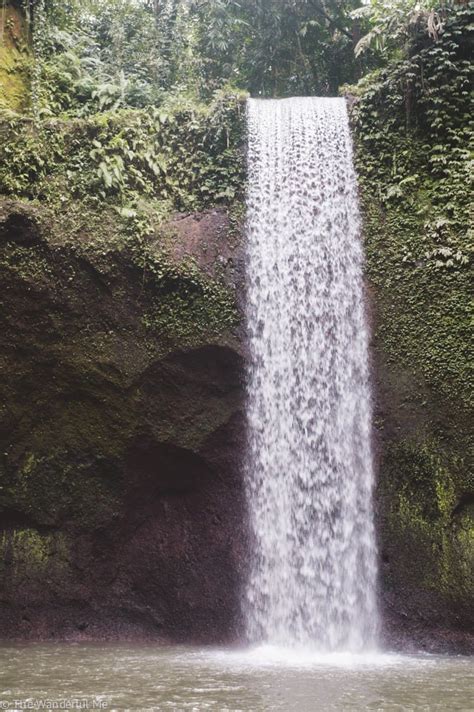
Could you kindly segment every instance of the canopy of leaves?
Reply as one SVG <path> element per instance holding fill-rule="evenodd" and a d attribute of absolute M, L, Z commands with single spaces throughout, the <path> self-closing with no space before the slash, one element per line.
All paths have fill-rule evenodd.
<path fill-rule="evenodd" d="M 465 3 L 454 0 L 445 0 L 441 3 L 437 0 L 371 0 L 352 12 L 351 16 L 355 19 L 366 20 L 368 31 L 358 42 L 355 47 L 355 55 L 359 56 L 371 50 L 381 59 L 386 62 L 409 54 L 416 43 L 419 36 L 424 35 L 432 40 L 437 41 L 444 30 L 445 23 L 450 14 Z"/>
<path fill-rule="evenodd" d="M 195 0 L 194 6 L 199 17 L 198 28 L 198 46 L 204 88 L 214 87 L 225 78 L 256 95 L 279 96 L 295 94 L 335 94 L 342 83 L 353 80 L 360 74 L 361 64 L 354 57 L 353 48 L 358 29 L 358 21 L 352 20 L 351 11 L 361 3 L 357 0 Z"/>
<path fill-rule="evenodd" d="M 247 91 L 256 96 L 336 95 L 343 84 L 352 84 L 373 69 L 395 63 L 409 56 L 417 42 L 437 43 L 450 16 L 462 2 L 447 0 L 439 7 L 438 0 L 262 0 L 18 0 L 30 19 L 36 59 L 33 72 L 33 104 L 37 116 L 87 116 L 101 111 L 158 106 L 177 95 L 197 100 L 211 100 L 216 91 L 231 87 Z"/>
<path fill-rule="evenodd" d="M 301 94 L 336 94 L 340 84 L 356 81 L 370 61 L 355 58 L 353 49 L 360 36 L 360 20 L 352 17 L 352 11 L 360 5 L 359 0 L 67 0 L 24 0 L 32 25 L 36 58 L 33 95 L 39 114 L 43 116 L 64 114 L 84 116 L 100 111 L 161 104 L 167 96 L 179 94 L 209 100 L 217 90 L 229 85 L 262 96 Z"/>

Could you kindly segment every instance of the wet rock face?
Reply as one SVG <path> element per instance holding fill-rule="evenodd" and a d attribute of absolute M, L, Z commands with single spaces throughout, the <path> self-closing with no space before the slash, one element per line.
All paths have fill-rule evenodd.
<path fill-rule="evenodd" d="M 0 429 L 0 636 L 26 638 L 93 638 L 138 637 L 217 642 L 237 637 L 240 589 L 245 550 L 245 520 L 241 464 L 243 448 L 243 358 L 240 346 L 238 307 L 233 326 L 215 321 L 209 332 L 197 326 L 215 309 L 211 299 L 236 296 L 225 269 L 216 288 L 212 261 L 191 277 L 179 267 L 185 256 L 176 249 L 163 263 L 157 246 L 154 278 L 149 277 L 127 245 L 78 244 L 54 238 L 45 219 L 32 208 L 9 203 L 0 209 L 0 270 L 2 275 L 1 348 L 2 363 Z M 165 290 L 169 305 L 175 297 L 187 319 L 196 304 L 196 335 L 177 336 L 179 329 L 167 330 L 167 321 L 151 327 L 146 316 L 152 305 L 155 311 Z M 181 220 L 184 237 L 199 222 L 210 242 L 225 243 L 226 214 L 219 211 Z M 241 260 L 237 240 L 225 247 L 234 283 Z M 202 243 L 193 237 L 188 240 L 191 251 Z"/>
<path fill-rule="evenodd" d="M 244 349 L 239 317 L 243 295 L 243 261 L 240 242 L 223 210 L 175 217 L 165 226 L 164 234 L 150 239 L 146 256 L 121 236 L 86 234 L 70 236 L 36 207 L 0 202 L 0 364 L 0 637 L 43 639 L 141 638 L 212 642 L 233 640 L 240 634 L 239 601 L 247 552 L 242 472 L 244 441 Z M 419 414 L 421 398 L 408 374 L 392 376 L 378 338 L 374 344 L 377 405 L 375 422 L 384 421 L 378 436 L 379 482 L 377 497 L 381 597 L 386 639 L 391 647 L 467 652 L 473 648 L 468 629 L 472 618 L 472 568 L 467 565 L 473 516 L 471 489 L 451 493 L 447 473 L 433 455 L 417 443 L 393 450 L 392 442 L 426 430 L 437 413 L 443 415 L 437 430 L 459 437 L 460 419 L 456 414 L 456 430 L 449 430 L 449 413 L 437 404 Z M 192 257 L 193 271 L 179 267 Z M 411 405 L 410 394 L 416 394 L 417 407 Z M 374 289 L 372 305 L 381 302 Z M 434 523 L 430 529 L 424 523 L 429 517 Z"/>
<path fill-rule="evenodd" d="M 5 0 L 2 5 L 0 56 L 0 110 L 4 109 L 16 111 L 24 111 L 29 104 L 30 94 L 29 63 L 31 60 L 31 40 L 26 20 L 23 15 L 20 2 L 12 0 Z"/>
<path fill-rule="evenodd" d="M 473 551 L 474 539 L 473 482 L 469 459 L 470 419 L 460 403 L 443 399 L 421 377 L 415 366 L 407 368 L 389 356 L 381 338 L 382 322 L 376 311 L 374 320 L 373 363 L 375 401 L 374 424 L 378 480 L 375 494 L 376 522 L 379 550 L 379 597 L 384 640 L 387 647 L 407 651 L 450 652 L 471 655 L 474 651 L 474 610 L 472 604 L 474 585 Z M 373 304 L 380 310 L 382 299 L 374 289 Z M 414 332 L 413 341 L 421 337 Z M 413 289 L 418 286 L 413 279 Z"/>

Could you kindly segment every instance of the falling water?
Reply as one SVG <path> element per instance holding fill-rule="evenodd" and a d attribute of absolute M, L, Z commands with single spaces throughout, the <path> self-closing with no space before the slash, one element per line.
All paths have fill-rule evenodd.
<path fill-rule="evenodd" d="M 250 640 L 279 644 L 311 646 L 326 650 L 357 650 L 374 645 L 377 623 L 375 594 L 376 562 L 372 505 L 371 405 L 368 366 L 368 331 L 364 312 L 362 274 L 363 263 L 357 195 L 346 106 L 344 99 L 296 98 L 281 100 L 248 100 L 249 162 L 248 212 L 248 325 L 251 355 L 248 396 L 249 455 L 247 485 L 255 551 L 250 572 L 245 606 Z"/>

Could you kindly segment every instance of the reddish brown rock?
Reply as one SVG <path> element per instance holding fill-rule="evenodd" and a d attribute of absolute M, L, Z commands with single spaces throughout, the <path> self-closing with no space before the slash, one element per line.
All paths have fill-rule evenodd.
<path fill-rule="evenodd" d="M 214 266 L 219 253 L 235 265 L 240 261 L 238 240 L 226 245 L 227 214 L 219 211 L 178 219 L 181 248 L 174 249 L 172 264 L 159 253 L 159 238 L 152 239 L 145 270 L 135 247 L 83 235 L 81 245 L 57 238 L 48 220 L 34 209 L 12 203 L 1 206 L 0 223 L 2 289 L 2 362 L 0 430 L 2 460 L 0 472 L 0 636 L 14 638 L 45 639 L 144 638 L 215 642 L 234 639 L 239 631 L 239 600 L 245 549 L 245 517 L 242 482 L 244 368 L 240 347 L 238 307 L 231 325 L 227 316 L 221 328 L 215 311 L 234 300 L 234 291 Z M 159 317 L 160 300 L 178 304 L 175 324 Z M 202 270 L 196 274 L 180 268 L 186 255 L 194 255 Z M 189 332 L 189 314 L 196 307 L 196 333 Z M 212 254 L 204 251 L 204 241 L 214 246 Z M 181 337 L 180 319 L 187 321 Z M 150 325 L 148 314 L 159 314 Z"/>

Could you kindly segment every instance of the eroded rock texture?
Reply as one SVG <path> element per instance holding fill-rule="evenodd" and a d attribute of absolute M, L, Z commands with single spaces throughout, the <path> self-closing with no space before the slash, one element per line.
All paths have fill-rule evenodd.
<path fill-rule="evenodd" d="M 2 364 L 0 438 L 0 636 L 23 638 L 85 638 L 144 637 L 180 640 L 221 641 L 236 637 L 245 521 L 241 474 L 243 369 L 235 288 L 241 269 L 239 240 L 231 237 L 225 212 L 215 211 L 182 217 L 145 244 L 85 234 L 69 243 L 39 210 L 8 202 L 0 208 L 0 239 Z M 204 258 L 201 250 L 204 241 L 209 245 Z"/>

